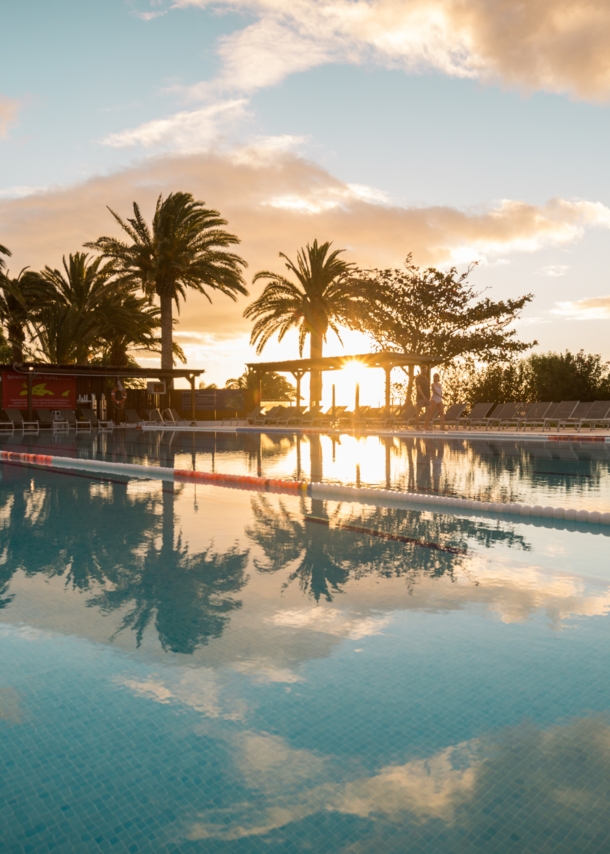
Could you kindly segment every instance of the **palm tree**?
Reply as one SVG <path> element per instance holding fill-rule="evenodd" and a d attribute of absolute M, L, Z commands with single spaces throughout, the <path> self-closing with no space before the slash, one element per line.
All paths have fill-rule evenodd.
<path fill-rule="evenodd" d="M 12 255 L 11 251 L 6 247 L 0 243 L 0 256 L 2 255 L 9 257 Z M 0 275 L 3 275 L 3 271 L 6 265 L 4 259 L 0 257 Z"/>
<path fill-rule="evenodd" d="M 102 325 L 114 324 L 121 309 L 120 300 L 116 300 L 121 286 L 113 277 L 115 272 L 112 262 L 102 265 L 102 258 L 89 260 L 87 253 L 78 252 L 63 258 L 63 271 L 46 267 L 37 277 L 41 294 L 41 305 L 33 322 L 36 331 L 35 336 L 43 356 L 53 363 L 83 363 L 88 361 L 99 345 Z"/>
<path fill-rule="evenodd" d="M 262 390 L 262 397 L 267 400 L 283 400 L 290 401 L 295 399 L 296 395 L 295 387 L 283 375 L 271 371 L 261 374 L 253 368 L 248 368 L 238 377 L 228 379 L 225 384 L 226 389 L 239 389 L 251 391 L 257 393 Z"/>
<path fill-rule="evenodd" d="M 136 366 L 134 359 L 129 355 L 129 351 L 161 352 L 161 340 L 157 334 L 160 327 L 160 312 L 158 308 L 150 305 L 148 299 L 121 288 L 101 302 L 98 321 L 99 349 L 93 361 L 106 365 L 119 367 Z M 174 342 L 173 347 L 174 356 L 183 362 L 187 361 L 184 353 L 178 344 Z"/>
<path fill-rule="evenodd" d="M 283 253 L 279 253 L 288 270 L 297 279 L 296 283 L 278 273 L 259 271 L 252 281 L 269 280 L 259 298 L 246 308 L 244 316 L 255 320 L 251 336 L 251 344 L 257 344 L 257 353 L 261 352 L 270 338 L 277 332 L 279 342 L 292 327 L 299 328 L 299 351 L 302 356 L 306 336 L 310 335 L 310 358 L 318 358 L 322 356 L 324 340 L 330 327 L 340 338 L 339 324 L 351 325 L 351 319 L 357 298 L 347 276 L 354 266 L 337 257 L 345 250 L 336 250 L 329 254 L 331 242 L 320 244 L 315 239 L 313 243 L 298 251 L 296 264 Z M 317 405 L 321 399 L 322 385 L 322 376 L 320 371 L 311 371 L 310 398 L 311 405 Z"/>
<path fill-rule="evenodd" d="M 11 277 L 8 270 L 4 273 L 0 271 L 0 320 L 6 329 L 12 361 L 17 362 L 23 362 L 27 334 L 36 315 L 38 307 L 41 303 L 40 283 L 36 274 L 24 267 L 17 277 Z"/>
<path fill-rule="evenodd" d="M 133 203 L 134 216 L 125 221 L 109 208 L 111 213 L 130 239 L 131 243 L 110 237 L 103 237 L 85 246 L 95 249 L 116 263 L 123 281 L 135 287 L 141 287 L 148 297 L 158 296 L 161 310 L 161 368 L 170 371 L 174 363 L 172 350 L 173 330 L 172 308 L 174 301 L 179 310 L 179 298 L 185 299 L 187 287 L 204 294 L 211 303 L 210 290 L 219 291 L 235 300 L 238 294 L 247 295 L 241 269 L 247 265 L 241 257 L 225 250 L 228 246 L 239 244 L 239 239 L 221 228 L 227 224 L 217 211 L 205 208 L 203 202 L 195 201 L 190 193 L 179 192 L 170 194 L 165 200 L 159 195 L 151 229 L 145 222 L 137 203 Z"/>

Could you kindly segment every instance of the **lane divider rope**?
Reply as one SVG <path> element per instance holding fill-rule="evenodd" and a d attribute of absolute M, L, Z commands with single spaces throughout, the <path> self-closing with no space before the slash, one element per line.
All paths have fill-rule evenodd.
<path fill-rule="evenodd" d="M 386 489 L 346 486 L 328 483 L 310 483 L 301 481 L 176 469 L 160 466 L 152 466 L 17 452 L 0 450 L 0 461 L 21 463 L 46 468 L 76 469 L 86 471 L 121 474 L 135 477 L 183 482 L 200 482 L 223 487 L 297 495 L 307 495 L 313 498 L 350 500 L 367 504 L 392 503 L 421 505 L 444 512 L 472 511 L 485 514 L 518 516 L 524 519 L 542 519 L 610 526 L 610 512 L 504 502 L 491 502 L 435 495 L 395 491 Z"/>

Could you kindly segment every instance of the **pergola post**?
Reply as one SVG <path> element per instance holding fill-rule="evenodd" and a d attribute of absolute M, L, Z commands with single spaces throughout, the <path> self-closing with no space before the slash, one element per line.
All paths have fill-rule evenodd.
<path fill-rule="evenodd" d="M 30 368 L 27 375 L 27 420 L 31 422 L 33 417 L 32 408 L 32 369 Z"/>
<path fill-rule="evenodd" d="M 303 371 L 293 371 L 291 372 L 294 377 L 296 381 L 296 406 L 300 408 L 301 398 L 301 380 L 304 373 Z"/>
<path fill-rule="evenodd" d="M 195 376 L 191 375 L 189 378 L 191 389 L 190 400 L 191 398 L 191 420 L 195 421 L 196 417 L 195 394 Z"/>
<path fill-rule="evenodd" d="M 385 402 L 386 418 L 389 418 L 390 414 L 391 394 L 391 366 L 387 366 L 384 370 L 385 374 Z"/>

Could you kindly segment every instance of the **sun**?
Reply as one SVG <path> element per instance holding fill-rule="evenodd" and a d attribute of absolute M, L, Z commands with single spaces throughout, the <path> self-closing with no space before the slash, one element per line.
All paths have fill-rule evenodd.
<path fill-rule="evenodd" d="M 335 402 L 337 406 L 347 406 L 350 410 L 354 409 L 357 385 L 359 388 L 360 404 L 379 405 L 378 400 L 382 400 L 384 393 L 383 381 L 381 372 L 368 368 L 358 360 L 354 359 L 347 362 L 340 371 L 326 372 L 324 376 L 323 391 L 323 408 L 332 406 L 332 387 L 335 386 Z"/>

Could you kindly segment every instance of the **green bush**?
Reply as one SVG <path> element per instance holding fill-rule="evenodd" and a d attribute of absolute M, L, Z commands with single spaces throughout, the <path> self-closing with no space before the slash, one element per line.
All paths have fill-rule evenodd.
<path fill-rule="evenodd" d="M 582 350 L 575 354 L 567 350 L 563 353 L 548 352 L 541 354 L 534 354 L 523 360 L 506 364 L 494 364 L 478 368 L 472 364 L 453 365 L 444 372 L 443 383 L 446 400 L 450 402 L 466 402 L 473 404 L 478 402 L 545 401 L 578 400 L 584 402 L 598 400 L 610 400 L 610 363 L 603 361 L 601 355 L 587 354 Z"/>

